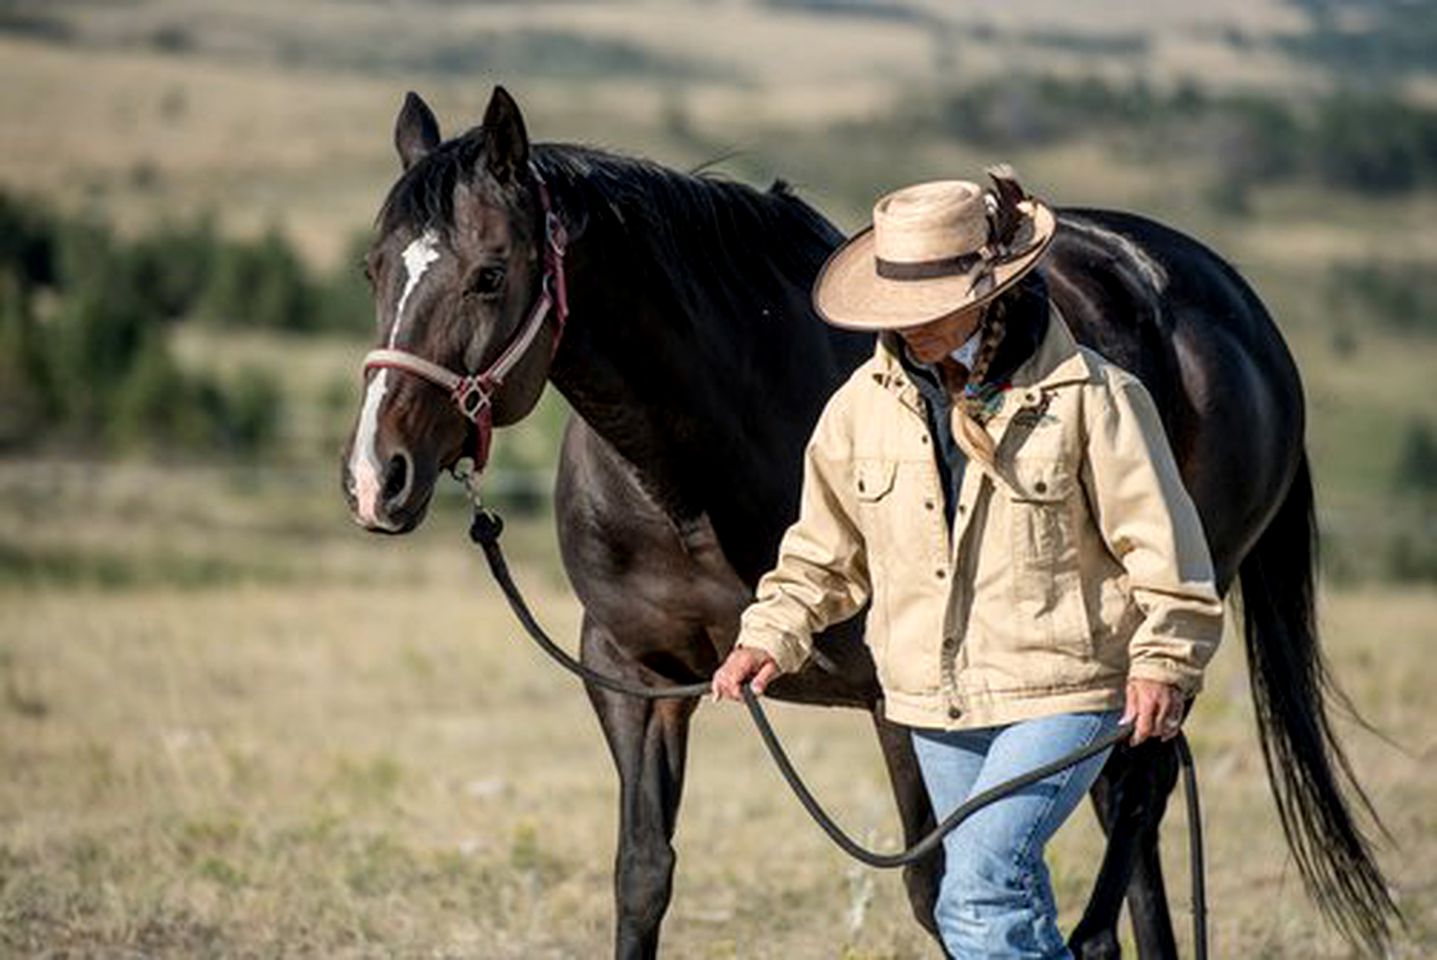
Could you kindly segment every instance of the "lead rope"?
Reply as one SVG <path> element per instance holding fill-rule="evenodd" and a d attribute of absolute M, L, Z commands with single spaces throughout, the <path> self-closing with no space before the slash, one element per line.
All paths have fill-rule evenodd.
<path fill-rule="evenodd" d="M 999 784 L 965 801 L 924 837 L 906 849 L 889 854 L 867 849 L 848 836 L 820 805 L 790 761 L 756 695 L 747 682 L 741 688 L 744 703 L 772 759 L 803 807 L 838 847 L 858 861 L 876 868 L 894 868 L 911 864 L 934 853 L 945 836 L 978 811 L 1023 788 L 1080 763 L 1129 737 L 1133 724 L 1122 724 L 1110 733 L 1051 762 Z M 590 684 L 615 692 L 648 699 L 701 698 L 710 692 L 709 682 L 658 687 L 608 676 L 585 666 L 552 640 L 538 623 L 513 580 L 499 544 L 504 522 L 497 514 L 481 505 L 478 498 L 478 474 L 462 467 L 455 472 L 468 491 L 475 508 L 469 536 L 483 550 L 492 574 L 510 603 L 513 612 L 533 641 L 561 667 Z M 1206 913 L 1202 843 L 1195 765 L 1185 738 L 1180 733 L 1175 743 L 1185 776 L 1192 883 L 1194 952 L 1198 960 L 1206 960 Z"/>

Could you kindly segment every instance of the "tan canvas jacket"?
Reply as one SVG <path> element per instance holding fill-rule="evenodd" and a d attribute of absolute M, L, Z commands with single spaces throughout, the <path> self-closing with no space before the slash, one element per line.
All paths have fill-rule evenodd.
<path fill-rule="evenodd" d="M 807 446 L 800 514 L 782 539 L 776 566 L 760 580 L 755 601 L 743 612 L 738 644 L 768 651 L 784 673 L 798 669 L 808 657 L 813 634 L 870 604 L 865 628 L 891 720 L 919 727 L 960 728 L 999 725 L 1046 714 L 1122 707 L 1128 676 L 1164 681 L 1193 694 L 1221 636 L 1223 613 L 1200 520 L 1180 478 L 1153 401 L 1136 377 L 1078 344 L 1054 307 L 1040 347 L 1017 371 L 987 429 L 998 445 L 994 469 L 970 461 L 964 471 L 950 541 L 937 468 L 920 396 L 898 360 L 882 344 L 830 399 Z"/>

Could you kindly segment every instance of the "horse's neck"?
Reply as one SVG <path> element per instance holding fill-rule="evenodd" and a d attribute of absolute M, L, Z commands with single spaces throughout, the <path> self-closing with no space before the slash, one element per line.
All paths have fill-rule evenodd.
<path fill-rule="evenodd" d="M 739 489 L 756 510 L 778 512 L 785 502 L 787 477 L 775 477 L 775 464 L 795 466 L 803 439 L 791 411 L 804 406 L 791 395 L 807 392 L 806 403 L 820 402 L 825 383 L 773 382 L 760 371 L 745 369 L 743 344 L 703 353 L 690 337 L 691 324 L 666 312 L 667 292 L 615 282 L 612 257 L 602 258 L 591 271 L 584 268 L 591 260 L 579 254 L 570 275 L 571 320 L 551 370 L 551 380 L 586 423 L 632 465 L 647 491 L 679 521 L 707 511 L 722 511 Z M 763 349 L 784 350 L 786 345 L 772 342 Z M 788 415 L 774 417 L 775 407 Z"/>
<path fill-rule="evenodd" d="M 687 519 L 704 509 L 700 492 L 696 490 L 691 471 L 694 442 L 727 443 L 727 425 L 711 411 L 704 409 L 701 397 L 712 394 L 711 383 L 723 373 L 715 362 L 686 364 L 683 371 L 657 358 L 675 356 L 671 334 L 645 321 L 643 306 L 597 295 L 584 297 L 585 283 L 573 283 L 574 314 L 551 372 L 551 380 L 578 415 L 631 465 L 648 493 L 676 519 Z"/>

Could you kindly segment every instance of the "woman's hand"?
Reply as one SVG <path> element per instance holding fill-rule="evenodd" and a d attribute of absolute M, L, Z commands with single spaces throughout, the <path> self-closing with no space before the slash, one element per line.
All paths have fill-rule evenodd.
<path fill-rule="evenodd" d="M 778 672 L 777 664 L 769 654 L 761 650 L 740 646 L 733 649 L 724 663 L 714 675 L 712 683 L 712 700 L 728 699 L 736 701 L 741 699 L 741 687 L 744 682 L 751 680 L 751 686 L 755 695 L 762 695 L 767 684 Z"/>
<path fill-rule="evenodd" d="M 1126 691 L 1126 709 L 1121 722 L 1134 722 L 1134 729 L 1130 743 L 1135 746 L 1154 735 L 1164 742 L 1174 738 L 1180 730 L 1183 719 L 1185 703 L 1184 698 L 1176 686 L 1153 680 L 1133 678 L 1128 681 Z"/>

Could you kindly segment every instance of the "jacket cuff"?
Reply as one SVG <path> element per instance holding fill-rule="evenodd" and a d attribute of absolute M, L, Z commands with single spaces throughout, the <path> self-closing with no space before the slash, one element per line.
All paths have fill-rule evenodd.
<path fill-rule="evenodd" d="M 735 645 L 763 651 L 773 658 L 780 673 L 791 673 L 800 669 L 808 657 L 808 645 L 799 638 L 778 631 L 747 628 L 742 631 Z"/>
<path fill-rule="evenodd" d="M 1165 657 L 1145 657 L 1131 661 L 1127 679 L 1141 679 L 1159 682 L 1175 687 L 1186 697 L 1192 697 L 1200 691 L 1202 686 L 1202 670 Z"/>

